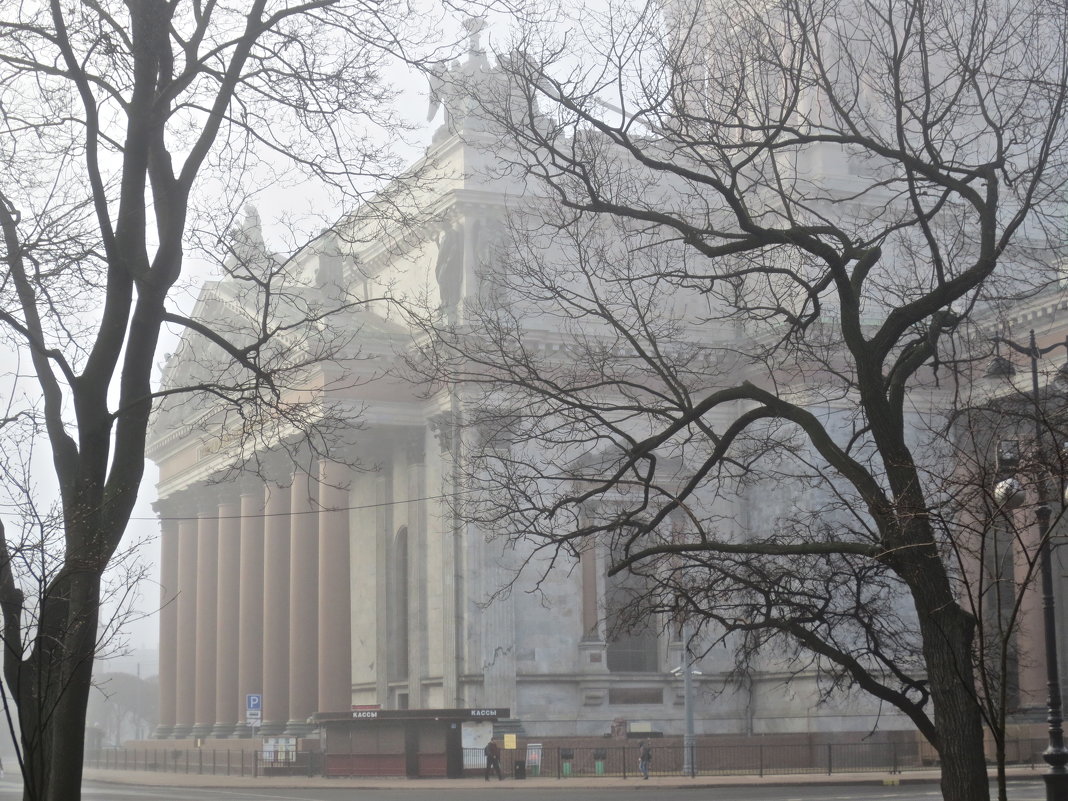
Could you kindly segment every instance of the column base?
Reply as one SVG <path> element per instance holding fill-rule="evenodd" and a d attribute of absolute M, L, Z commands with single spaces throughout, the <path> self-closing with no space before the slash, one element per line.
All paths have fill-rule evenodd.
<path fill-rule="evenodd" d="M 193 726 L 186 724 L 176 724 L 173 728 L 170 737 L 172 739 L 186 739 L 192 736 Z"/>
<path fill-rule="evenodd" d="M 209 736 L 214 739 L 227 739 L 232 738 L 237 727 L 236 723 L 230 722 L 228 723 L 216 723 L 212 729 Z"/>
<path fill-rule="evenodd" d="M 296 720 L 292 720 L 287 722 L 283 735 L 286 736 L 307 737 L 314 731 L 315 727 L 305 721 Z"/>
<path fill-rule="evenodd" d="M 173 736 L 174 725 L 169 725 L 159 724 L 152 735 L 152 739 L 171 739 Z"/>
<path fill-rule="evenodd" d="M 214 724 L 210 723 L 198 723 L 193 728 L 189 736 L 196 738 L 206 738 L 211 736 Z"/>
<path fill-rule="evenodd" d="M 260 736 L 276 736 L 281 735 L 284 733 L 287 723 L 283 721 L 269 721 L 262 724 L 259 731 Z"/>
<path fill-rule="evenodd" d="M 256 737 L 260 730 L 258 726 L 256 729 L 242 723 L 237 725 L 231 735 L 231 738 L 238 739 L 250 739 Z"/>

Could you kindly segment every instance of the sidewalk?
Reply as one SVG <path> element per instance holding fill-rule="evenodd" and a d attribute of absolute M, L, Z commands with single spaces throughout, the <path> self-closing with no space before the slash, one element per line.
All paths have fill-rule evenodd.
<path fill-rule="evenodd" d="M 273 777 L 261 778 L 93 769 L 87 768 L 84 773 L 85 779 L 107 783 L 147 785 L 164 787 L 249 788 L 294 789 L 314 787 L 384 789 L 454 789 L 475 790 L 482 788 L 550 791 L 554 790 L 635 788 L 639 785 L 663 788 L 708 788 L 736 786 L 854 785 L 858 784 L 885 785 L 938 781 L 940 775 L 938 770 L 909 771 L 898 775 L 878 772 L 757 776 L 698 776 L 692 779 L 679 776 L 652 776 L 647 784 L 639 777 L 571 777 L 564 779 L 541 777 L 522 780 L 486 781 L 480 778 L 440 779 L 372 778 Z M 1009 780 L 1040 779 L 1045 765 L 1033 767 L 1013 767 L 1008 769 Z"/>

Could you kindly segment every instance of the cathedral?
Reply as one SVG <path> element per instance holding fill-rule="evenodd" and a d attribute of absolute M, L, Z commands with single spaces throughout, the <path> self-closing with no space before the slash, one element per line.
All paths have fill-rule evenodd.
<path fill-rule="evenodd" d="M 456 397 L 412 382 L 401 368 L 417 334 L 380 298 L 382 286 L 428 300 L 446 318 L 461 319 L 468 300 L 477 295 L 488 252 L 523 188 L 496 172 L 483 144 L 494 136 L 487 121 L 445 82 L 432 95 L 432 116 L 443 107 L 444 117 L 421 164 L 411 220 L 367 234 L 322 237 L 286 267 L 296 284 L 292 294 L 309 308 L 341 291 L 362 301 L 343 316 L 348 354 L 339 362 L 305 365 L 290 392 L 352 424 L 327 442 L 286 444 L 286 420 L 250 432 L 239 420 L 221 421 L 193 405 L 174 404 L 159 411 L 147 453 L 159 465 L 158 505 L 162 534 L 159 739 L 308 736 L 318 720 L 362 710 L 508 710 L 496 726 L 531 737 L 602 736 L 617 731 L 683 733 L 686 708 L 681 670 L 687 658 L 679 628 L 662 621 L 620 630 L 621 577 L 607 575 L 607 555 L 593 548 L 550 572 L 533 593 L 508 552 L 458 515 L 453 503 L 461 441 Z M 825 698 L 815 675 L 785 669 L 771 657 L 765 670 L 738 676 L 731 653 L 712 647 L 693 667 L 695 733 L 737 735 L 910 729 L 909 720 L 861 694 Z M 248 314 L 248 286 L 225 277 L 204 284 L 193 316 L 207 326 L 224 326 Z M 191 333 L 165 364 L 163 387 L 195 384 L 203 347 Z M 280 266 L 265 246 L 260 220 L 249 209 L 230 258 L 265 261 L 267 271 Z M 755 492 L 735 500 L 730 516 L 756 524 L 790 497 Z M 497 80 L 473 25 L 469 53 L 450 69 L 470 80 Z M 1054 317 L 1064 302 L 1035 303 L 1032 319 Z M 552 331 L 534 331 L 529 336 L 553 343 Z"/>

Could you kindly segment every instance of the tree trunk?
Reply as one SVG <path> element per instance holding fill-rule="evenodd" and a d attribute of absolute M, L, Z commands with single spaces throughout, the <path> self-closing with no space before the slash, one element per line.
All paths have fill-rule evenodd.
<path fill-rule="evenodd" d="M 86 714 L 96 647 L 100 597 L 100 575 L 93 568 L 63 573 L 51 585 L 41 610 L 42 631 L 38 633 L 33 653 L 18 669 L 19 685 L 14 694 L 18 706 L 24 765 L 24 801 L 71 801 L 80 797 L 83 767 Z"/>
<path fill-rule="evenodd" d="M 984 730 L 972 672 L 971 645 L 975 621 L 954 602 L 924 608 L 927 594 L 917 592 L 917 607 L 935 722 L 940 741 L 934 744 L 938 751 L 941 763 L 941 789 L 945 801 L 988 801 L 989 785 L 984 754 Z"/>

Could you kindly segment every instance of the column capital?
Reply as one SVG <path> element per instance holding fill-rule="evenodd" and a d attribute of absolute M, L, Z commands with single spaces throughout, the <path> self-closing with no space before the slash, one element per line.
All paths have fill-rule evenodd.
<path fill-rule="evenodd" d="M 451 452 L 453 447 L 454 432 L 455 424 L 455 416 L 450 410 L 432 415 L 428 419 L 428 425 L 431 431 L 437 439 L 442 453 Z"/>
<path fill-rule="evenodd" d="M 181 491 L 165 498 L 160 498 L 152 504 L 154 510 L 161 519 L 167 518 L 171 519 L 180 518 L 195 518 L 198 512 L 199 504 L 199 490 L 190 488 Z"/>
<path fill-rule="evenodd" d="M 347 493 L 352 485 L 352 466 L 346 461 L 324 458 L 319 460 L 317 479 L 322 488 L 326 488 Z"/>
<path fill-rule="evenodd" d="M 198 518 L 218 518 L 219 493 L 213 486 L 210 490 L 206 491 L 198 498 L 197 509 L 197 514 Z"/>
<path fill-rule="evenodd" d="M 238 478 L 236 484 L 237 494 L 241 497 L 257 497 L 262 500 L 265 493 L 264 487 L 265 483 L 262 477 L 252 474 L 244 474 Z"/>

